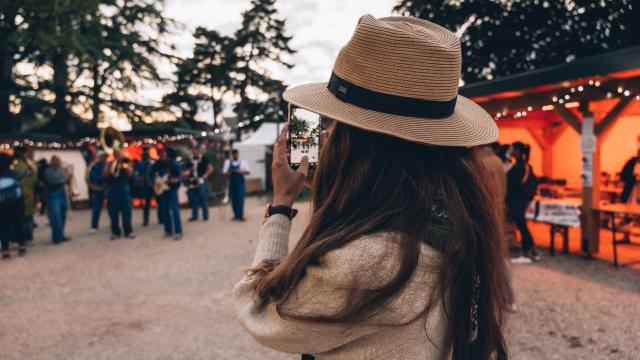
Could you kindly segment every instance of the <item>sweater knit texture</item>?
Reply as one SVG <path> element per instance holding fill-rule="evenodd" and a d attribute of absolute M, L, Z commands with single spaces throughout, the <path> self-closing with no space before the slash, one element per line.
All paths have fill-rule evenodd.
<path fill-rule="evenodd" d="M 279 351 L 297 354 L 313 354 L 317 360 L 342 359 L 450 359 L 451 352 L 447 345 L 446 335 L 447 319 L 441 302 L 436 303 L 425 316 L 424 311 L 435 288 L 439 253 L 424 243 L 420 250 L 420 260 L 413 276 L 397 295 L 372 316 L 356 324 L 331 324 L 283 318 L 276 310 L 275 304 L 260 299 L 255 292 L 255 276 L 245 275 L 233 290 L 235 309 L 240 322 L 251 335 L 263 345 Z M 280 308 L 282 313 L 303 316 L 330 316 L 337 313 L 348 300 L 349 289 L 372 289 L 379 288 L 393 278 L 400 266 L 400 249 L 395 233 L 379 233 L 361 237 L 324 255 L 318 265 L 308 265 L 304 276 Z M 258 246 L 252 266 L 264 260 L 280 260 L 287 256 L 291 222 L 286 216 L 277 214 L 265 219 L 260 232 Z"/>

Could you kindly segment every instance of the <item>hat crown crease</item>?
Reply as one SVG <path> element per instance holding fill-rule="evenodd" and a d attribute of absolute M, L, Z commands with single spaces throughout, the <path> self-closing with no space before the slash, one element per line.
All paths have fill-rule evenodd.
<path fill-rule="evenodd" d="M 454 34 L 438 25 L 419 19 L 403 17 L 391 17 L 376 19 L 367 15 L 362 17 L 350 41 L 340 50 L 333 69 L 334 73 L 344 79 L 369 90 L 381 93 L 418 99 L 438 101 L 447 101 L 456 98 L 461 70 L 461 53 L 459 40 Z"/>

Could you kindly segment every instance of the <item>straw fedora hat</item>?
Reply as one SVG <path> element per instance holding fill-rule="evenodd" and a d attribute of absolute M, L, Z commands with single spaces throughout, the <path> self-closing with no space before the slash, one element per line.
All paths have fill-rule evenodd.
<path fill-rule="evenodd" d="M 457 94 L 461 69 L 461 53 L 459 40 L 453 33 L 431 22 L 411 17 L 388 17 L 377 19 L 370 15 L 361 17 L 351 39 L 339 52 L 329 82 L 307 84 L 288 89 L 284 94 L 284 99 L 291 104 L 356 127 L 401 138 L 406 140 L 430 145 L 468 147 L 496 142 L 498 135 L 498 129 L 492 117 L 478 105 L 466 98 Z"/>

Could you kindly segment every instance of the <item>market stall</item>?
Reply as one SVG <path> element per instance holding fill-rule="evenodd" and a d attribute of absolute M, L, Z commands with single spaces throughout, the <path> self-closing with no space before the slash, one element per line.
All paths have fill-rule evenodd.
<path fill-rule="evenodd" d="M 493 115 L 500 129 L 500 142 L 507 143 L 521 141 L 532 145 L 531 163 L 537 175 L 552 179 L 564 179 L 564 184 L 561 197 L 578 194 L 580 202 L 581 249 L 589 256 L 599 251 L 599 236 L 602 223 L 599 208 L 602 201 L 618 201 L 621 190 L 621 182 L 618 174 L 627 160 L 636 153 L 640 145 L 640 47 L 634 47 L 578 60 L 569 63 L 461 87 L 460 94 L 472 99 Z M 550 208 L 558 209 L 556 205 L 549 204 Z"/>

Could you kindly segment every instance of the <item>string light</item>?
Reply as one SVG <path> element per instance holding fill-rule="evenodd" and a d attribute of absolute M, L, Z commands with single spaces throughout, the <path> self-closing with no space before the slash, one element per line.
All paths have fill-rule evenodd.
<path fill-rule="evenodd" d="M 65 142 L 51 141 L 53 142 L 34 141 L 29 139 L 15 140 L 9 140 L 8 142 L 0 143 L 0 150 L 9 150 L 13 147 L 24 145 L 40 149 L 74 149 L 79 148 L 85 144 L 94 144 L 99 141 L 95 138 L 86 137 L 76 141 L 69 140 Z M 157 136 L 157 140 L 150 138 L 145 138 L 141 140 L 136 140 L 129 142 L 125 142 L 123 146 L 150 144 L 156 144 L 159 142 L 174 142 L 188 139 L 203 138 L 220 132 L 219 128 L 214 131 L 209 132 L 203 131 L 197 135 L 187 134 Z"/>

